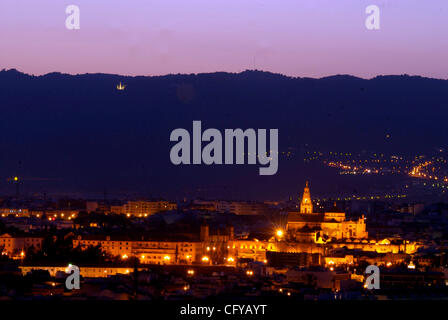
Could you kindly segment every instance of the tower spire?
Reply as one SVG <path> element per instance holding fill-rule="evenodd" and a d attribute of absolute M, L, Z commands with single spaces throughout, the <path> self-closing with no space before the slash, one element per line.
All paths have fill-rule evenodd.
<path fill-rule="evenodd" d="M 300 213 L 312 213 L 313 207 L 310 194 L 309 186 L 309 182 L 307 180 L 306 182 L 306 186 L 305 186 L 303 195 L 300 207 Z"/>

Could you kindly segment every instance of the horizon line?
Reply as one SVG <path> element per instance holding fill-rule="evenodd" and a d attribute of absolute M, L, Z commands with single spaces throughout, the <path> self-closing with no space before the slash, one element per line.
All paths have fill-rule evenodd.
<path fill-rule="evenodd" d="M 290 76 L 285 74 L 269 71 L 257 69 L 247 69 L 237 72 L 223 71 L 188 73 L 172 73 L 148 75 L 136 75 L 112 73 L 97 72 L 77 73 L 76 74 L 67 72 L 55 71 L 39 74 L 28 73 L 17 69 L 18 68 L 1 68 L 0 73 L 7 72 L 17 72 L 24 75 L 32 77 L 44 77 L 50 75 L 57 74 L 71 76 L 96 75 L 104 75 L 131 78 L 138 78 L 142 77 L 149 78 L 176 76 L 195 76 L 215 74 L 221 74 L 219 73 L 237 75 L 249 72 L 267 73 L 265 74 L 275 75 L 291 79 L 308 79 L 317 80 L 340 77 L 349 77 L 364 80 L 371 80 L 382 77 L 403 77 L 418 78 L 436 80 L 448 81 L 448 78 L 440 78 L 424 76 L 416 74 L 379 74 L 370 78 L 362 77 L 350 74 L 339 73 L 320 77 L 294 76 Z"/>

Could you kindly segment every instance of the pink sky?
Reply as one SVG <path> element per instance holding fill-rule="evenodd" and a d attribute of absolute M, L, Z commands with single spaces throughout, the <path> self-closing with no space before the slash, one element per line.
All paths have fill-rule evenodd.
<path fill-rule="evenodd" d="M 444 0 L 336 0 L 139 0 L 116 1 L 112 0 L 1 0 L 0 5 L 0 68 L 13 68 L 32 74 L 42 74 L 55 71 L 70 73 L 113 73 L 131 75 L 158 75 L 172 73 L 194 73 L 219 71 L 238 72 L 253 68 L 295 76 L 319 77 L 336 74 L 350 74 L 367 78 L 382 74 L 409 74 L 448 79 L 448 1 Z M 365 7 L 375 3 L 381 10 L 381 29 L 373 31 L 365 29 Z M 81 30 L 65 29 L 65 7 L 71 4 L 79 5 L 81 12 Z"/>

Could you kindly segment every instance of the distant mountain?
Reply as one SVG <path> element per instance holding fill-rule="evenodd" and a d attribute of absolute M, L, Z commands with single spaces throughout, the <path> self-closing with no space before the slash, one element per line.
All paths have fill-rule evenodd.
<path fill-rule="evenodd" d="M 278 198 L 301 192 L 305 178 L 313 179 L 315 188 L 322 190 L 337 188 L 337 180 L 329 180 L 321 169 L 304 165 L 301 153 L 306 148 L 317 150 L 351 151 L 370 150 L 408 154 L 428 152 L 448 144 L 448 81 L 404 75 L 398 76 L 379 76 L 369 80 L 346 75 L 338 75 L 319 79 L 295 78 L 259 71 L 247 71 L 237 74 L 221 72 L 202 74 L 137 77 L 103 74 L 89 74 L 73 75 L 54 73 L 38 76 L 32 76 L 13 70 L 2 70 L 0 74 L 0 193 L 14 193 L 13 188 L 5 179 L 17 174 L 24 177 L 23 190 L 29 192 L 78 192 L 139 193 L 157 196 L 183 197 L 190 195 L 259 198 Z M 258 177 L 258 166 L 173 166 L 169 159 L 171 131 L 177 127 L 191 130 L 192 120 L 201 120 L 204 128 L 279 128 L 280 152 L 294 150 L 295 157 L 280 159 L 278 175 L 269 177 Z M 119 81 L 127 86 L 123 92 L 115 89 Z"/>

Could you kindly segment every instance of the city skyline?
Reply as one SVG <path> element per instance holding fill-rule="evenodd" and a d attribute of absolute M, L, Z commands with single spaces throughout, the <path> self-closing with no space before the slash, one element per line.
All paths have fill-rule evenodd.
<path fill-rule="evenodd" d="M 443 234 L 446 227 L 447 204 L 405 203 L 391 199 L 373 202 L 369 199 L 361 201 L 345 200 L 337 202 L 315 199 L 308 180 L 296 201 L 256 203 L 196 200 L 177 204 L 169 201 L 130 201 L 120 204 L 116 202 L 81 200 L 38 201 L 11 207 L 8 201 L 2 201 L 0 209 L 0 263 L 13 265 L 8 272 L 16 281 L 29 280 L 18 292 L 7 293 L 7 297 L 20 300 L 26 297 L 45 299 L 83 300 L 87 299 L 142 300 L 161 298 L 168 300 L 201 299 L 210 297 L 223 298 L 229 294 L 243 300 L 249 297 L 288 299 L 293 301 L 314 300 L 350 300 L 395 299 L 396 294 L 411 295 L 421 300 L 446 294 L 447 273 Z M 440 250 L 441 255 L 434 255 L 434 249 Z M 372 267 L 376 276 L 369 277 Z M 76 278 L 71 286 L 66 284 Z"/>

